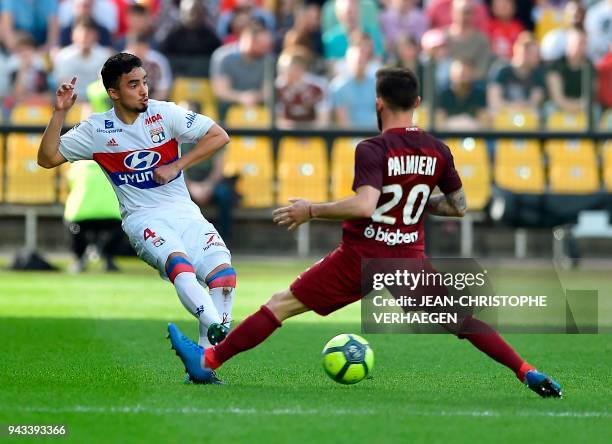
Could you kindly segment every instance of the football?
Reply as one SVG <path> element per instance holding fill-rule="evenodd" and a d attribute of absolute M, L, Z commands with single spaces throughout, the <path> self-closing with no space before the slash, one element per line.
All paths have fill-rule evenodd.
<path fill-rule="evenodd" d="M 369 344 L 363 337 L 353 334 L 341 334 L 336 336 L 326 343 L 323 350 L 323 365 L 326 372 L 330 378 L 337 382 L 344 384 L 354 384 L 364 379 L 372 370 L 374 363 L 374 354 Z"/>

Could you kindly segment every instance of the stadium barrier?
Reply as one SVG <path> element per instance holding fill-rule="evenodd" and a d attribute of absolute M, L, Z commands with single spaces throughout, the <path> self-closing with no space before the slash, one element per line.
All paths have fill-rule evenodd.
<path fill-rule="evenodd" d="M 494 130 L 471 132 L 431 131 L 434 135 L 448 142 L 451 147 L 468 196 L 470 211 L 461 221 L 461 256 L 468 257 L 473 253 L 473 224 L 484 219 L 494 184 L 522 193 L 538 193 L 555 192 L 579 195 L 591 192 L 612 192 L 612 148 L 609 131 L 599 132 L 552 131 L 536 132 Z M 236 219 L 270 219 L 270 208 L 284 202 L 285 197 L 296 194 L 315 200 L 337 199 L 349 195 L 352 178 L 352 150 L 358 140 L 376 135 L 376 131 L 334 130 L 283 130 L 272 128 L 228 128 L 233 144 L 242 148 L 232 155 L 231 148 L 226 161 L 226 173 L 243 175 L 243 183 L 238 185 L 240 192 L 256 191 L 243 200 L 247 208 L 240 208 L 236 213 Z M 61 217 L 67 189 L 64 179 L 65 169 L 45 170 L 36 165 L 36 150 L 44 127 L 37 125 L 5 125 L 0 126 L 0 215 L 19 215 L 25 218 L 25 246 L 36 249 L 37 220 L 39 216 Z M 297 248 L 299 255 L 309 255 L 310 235 L 308 223 L 298 229 Z M 525 256 L 528 231 L 518 226 L 515 231 L 515 256 Z M 545 169 L 549 170 L 550 180 L 546 181 Z M 504 158 L 504 166 L 496 164 Z"/>

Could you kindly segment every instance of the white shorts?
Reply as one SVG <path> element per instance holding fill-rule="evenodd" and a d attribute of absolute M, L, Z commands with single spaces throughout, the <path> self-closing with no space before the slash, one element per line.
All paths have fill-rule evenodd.
<path fill-rule="evenodd" d="M 173 253 L 182 253 L 187 255 L 195 270 L 198 279 L 202 284 L 213 269 L 223 264 L 231 264 L 231 255 L 224 242 L 213 225 L 202 216 L 191 216 L 177 217 L 170 219 L 147 215 L 141 217 L 133 213 L 123 224 L 123 228 L 138 256 L 149 265 L 158 270 L 162 278 L 168 280 L 165 267 L 169 255 Z"/>

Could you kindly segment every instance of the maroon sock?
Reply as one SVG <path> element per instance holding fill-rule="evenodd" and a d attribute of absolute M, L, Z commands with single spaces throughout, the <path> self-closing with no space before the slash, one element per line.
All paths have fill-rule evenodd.
<path fill-rule="evenodd" d="M 470 318 L 463 326 L 463 332 L 458 336 L 463 339 L 464 338 L 468 340 L 477 348 L 498 362 L 504 365 L 514 371 L 519 380 L 523 381 L 525 373 L 533 367 L 525 362 L 505 340 L 491 327 L 487 324 L 474 318 Z"/>
<path fill-rule="evenodd" d="M 215 369 L 219 367 L 226 361 L 238 353 L 248 350 L 258 345 L 271 335 L 275 330 L 281 326 L 281 323 L 270 309 L 264 305 L 255 313 L 245 319 L 234 329 L 229 334 L 221 343 L 213 347 L 207 348 L 205 352 L 205 367 Z"/>

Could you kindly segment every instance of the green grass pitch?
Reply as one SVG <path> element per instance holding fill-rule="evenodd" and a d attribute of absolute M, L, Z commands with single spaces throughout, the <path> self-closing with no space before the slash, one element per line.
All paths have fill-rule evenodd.
<path fill-rule="evenodd" d="M 326 341 L 338 333 L 359 332 L 359 305 L 355 305 L 324 319 L 311 314 L 290 320 L 263 345 L 232 360 L 219 371 L 225 386 L 183 385 L 183 369 L 164 336 L 167 321 L 174 321 L 194 338 L 197 325 L 181 306 L 170 284 L 160 280 L 154 271 L 136 261 L 125 260 L 121 274 L 107 275 L 93 271 L 80 275 L 0 272 L 0 408 L 1 440 L 20 442 L 5 435 L 6 424 L 66 424 L 70 435 L 59 442 L 100 443 L 279 442 L 382 443 L 386 442 L 503 443 L 609 443 L 612 435 L 612 342 L 609 335 L 507 335 L 508 339 L 524 357 L 558 379 L 564 387 L 565 399 L 542 399 L 517 382 L 512 373 L 481 354 L 467 342 L 443 335 L 368 335 L 377 359 L 372 378 L 353 386 L 337 385 L 326 376 L 321 365 L 321 350 Z M 239 320 L 262 304 L 275 291 L 285 288 L 307 263 L 287 261 L 238 261 L 239 286 L 234 315 Z"/>

